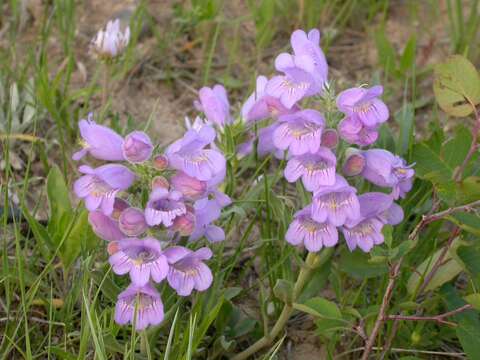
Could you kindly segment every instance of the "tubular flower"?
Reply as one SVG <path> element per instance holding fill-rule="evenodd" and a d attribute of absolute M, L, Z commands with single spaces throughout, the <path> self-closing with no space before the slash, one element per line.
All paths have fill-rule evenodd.
<path fill-rule="evenodd" d="M 123 53 L 129 42 L 130 38 L 130 29 L 127 25 L 123 33 L 120 29 L 120 20 L 116 19 L 107 23 L 105 30 L 101 29 L 92 40 L 91 47 L 92 52 L 100 58 L 111 59 L 116 57 Z"/>

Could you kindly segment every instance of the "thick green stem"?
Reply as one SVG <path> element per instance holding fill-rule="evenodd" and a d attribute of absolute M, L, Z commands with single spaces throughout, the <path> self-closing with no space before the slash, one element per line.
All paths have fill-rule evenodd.
<path fill-rule="evenodd" d="M 292 303 L 285 303 L 285 304 L 280 315 L 271 331 L 263 336 L 263 337 L 246 349 L 232 358 L 232 360 L 242 360 L 247 358 L 263 348 L 271 344 L 283 329 L 294 311 L 293 304 L 297 300 L 306 284 L 310 278 L 312 271 L 326 262 L 333 253 L 334 249 L 332 248 L 325 248 L 320 254 L 316 253 L 308 253 L 307 257 L 305 261 L 305 266 L 300 271 L 294 286 L 292 299 Z"/>

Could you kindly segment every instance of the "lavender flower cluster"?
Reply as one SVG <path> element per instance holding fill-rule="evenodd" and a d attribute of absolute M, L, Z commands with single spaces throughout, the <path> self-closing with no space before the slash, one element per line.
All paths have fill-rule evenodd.
<path fill-rule="evenodd" d="M 222 241 L 225 237 L 224 231 L 213 223 L 220 217 L 222 208 L 230 204 L 230 198 L 219 190 L 219 185 L 223 182 L 226 171 L 226 160 L 215 145 L 216 131 L 213 126 L 197 118 L 182 137 L 168 147 L 164 153 L 152 156 L 155 149 L 148 135 L 140 131 L 135 131 L 123 137 L 111 129 L 95 123 L 90 114 L 88 120 L 81 120 L 79 126 L 83 148 L 72 156 L 74 160 L 79 160 L 87 154 L 98 160 L 113 162 L 95 168 L 85 165 L 78 167 L 82 175 L 74 184 L 74 193 L 84 201 L 89 213 L 88 218 L 92 228 L 97 235 L 108 242 L 109 259 L 113 272 L 119 275 L 130 274 L 131 285 L 119 295 L 115 311 L 115 321 L 120 324 L 134 323 L 137 330 L 160 323 L 164 316 L 163 306 L 160 295 L 154 285 L 166 280 L 179 296 L 189 296 L 193 290 L 203 291 L 210 287 L 213 279 L 212 272 L 204 262 L 212 257 L 212 251 L 206 246 L 194 251 L 177 244 L 180 237 L 185 236 L 192 242 L 205 236 L 210 242 Z M 135 181 L 152 183 L 147 204 L 142 203 L 133 185 Z M 158 234 L 162 241 L 157 240 L 152 234 Z"/>
<path fill-rule="evenodd" d="M 366 253 L 385 240 L 381 231 L 385 224 L 395 225 L 403 221 L 403 210 L 394 201 L 403 196 L 412 188 L 414 171 L 403 159 L 383 149 L 361 149 L 377 140 L 379 126 L 389 118 L 389 110 L 379 97 L 384 92 L 381 86 L 351 88 L 340 93 L 336 99 L 336 105 L 343 118 L 336 128 L 328 128 L 324 116 L 315 109 L 302 109 L 298 103 L 303 99 L 317 95 L 322 96 L 329 91 L 327 82 L 328 68 L 325 56 L 319 45 L 320 33 L 314 28 L 308 34 L 301 30 L 294 31 L 290 39 L 294 54 L 282 53 L 275 59 L 275 67 L 281 74 L 268 79 L 262 75 L 257 78 L 255 91 L 243 105 L 242 115 L 247 126 L 257 122 L 257 127 L 262 126 L 256 134 L 251 130 L 249 141 L 239 146 L 239 153 L 246 154 L 253 151 L 255 141 L 258 155 L 273 154 L 280 159 L 286 156 L 287 162 L 284 174 L 287 181 L 294 182 L 301 179 L 305 189 L 312 193 L 312 203 L 295 214 L 286 234 L 286 240 L 293 245 L 303 245 L 308 251 L 316 252 L 325 247 L 332 247 L 338 243 L 339 231 L 343 233 L 348 247 L 352 252 L 357 246 Z M 360 176 L 377 186 L 391 189 L 391 193 L 371 192 L 358 195 L 356 190 L 337 170 L 337 160 L 343 155 L 333 153 L 339 145 L 339 135 L 346 143 L 361 147 L 347 149 L 344 164 L 341 171 L 345 176 Z"/>

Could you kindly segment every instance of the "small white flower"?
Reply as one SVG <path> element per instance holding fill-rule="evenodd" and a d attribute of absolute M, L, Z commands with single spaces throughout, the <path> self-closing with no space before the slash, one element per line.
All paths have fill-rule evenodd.
<path fill-rule="evenodd" d="M 128 25 L 123 33 L 120 29 L 120 22 L 118 18 L 116 20 L 108 22 L 104 31 L 102 28 L 92 40 L 91 44 L 92 50 L 98 57 L 105 58 L 114 58 L 120 55 L 124 51 L 127 46 L 129 42 L 130 36 L 130 30 Z"/>

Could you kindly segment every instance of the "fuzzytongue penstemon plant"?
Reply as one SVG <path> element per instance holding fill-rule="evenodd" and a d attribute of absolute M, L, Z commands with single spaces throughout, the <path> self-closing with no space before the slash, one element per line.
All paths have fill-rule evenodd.
<path fill-rule="evenodd" d="M 74 182 L 74 193 L 84 201 L 90 213 L 88 218 L 94 232 L 108 243 L 109 261 L 115 274 L 130 276 L 131 285 L 119 295 L 115 311 L 115 321 L 120 324 L 135 323 L 136 330 L 142 330 L 151 325 L 157 325 L 163 320 L 164 312 L 161 297 L 155 286 L 165 280 L 181 296 L 189 296 L 193 290 L 203 291 L 209 288 L 213 280 L 212 272 L 205 263 L 213 255 L 207 246 L 194 251 L 178 244 L 182 235 L 192 241 L 205 237 L 211 242 L 223 241 L 225 237 L 224 231 L 213 223 L 220 217 L 222 208 L 230 204 L 230 198 L 218 189 L 224 179 L 226 170 L 225 158 L 215 145 L 216 131 L 214 127 L 197 118 L 183 136 L 168 147 L 163 154 L 153 155 L 154 147 L 148 135 L 140 131 L 135 131 L 123 137 L 107 127 L 95 123 L 91 114 L 88 119 L 79 121 L 82 149 L 72 156 L 76 161 L 88 154 L 96 159 L 114 162 L 94 168 L 86 165 L 79 166 L 79 171 L 84 175 Z M 151 184 L 147 203 L 142 203 L 140 193 L 147 189 L 142 189 L 143 184 Z M 136 181 L 141 184 L 139 189 L 132 186 Z M 162 241 L 157 239 L 153 234 L 158 234 Z"/>
<path fill-rule="evenodd" d="M 238 148 L 242 155 L 252 152 L 256 141 L 256 150 L 260 156 L 271 153 L 278 158 L 286 158 L 285 177 L 288 182 L 301 181 L 306 190 L 312 194 L 311 203 L 296 213 L 284 237 L 288 243 L 306 248 L 309 253 L 305 261 L 306 265 L 300 272 L 293 290 L 293 302 L 299 296 L 313 268 L 317 267 L 331 255 L 331 249 L 338 243 L 341 232 L 350 251 L 358 248 L 367 253 L 385 241 L 381 230 L 386 224 L 395 225 L 403 221 L 403 209 L 393 201 L 404 196 L 412 187 L 414 171 L 403 159 L 383 149 L 362 149 L 378 140 L 378 127 L 389 118 L 389 110 L 380 97 L 384 91 L 381 86 L 351 88 L 340 93 L 336 98 L 336 111 L 326 118 L 344 117 L 339 123 L 327 123 L 323 114 L 313 109 L 302 109 L 298 103 L 304 98 L 319 95 L 329 102 L 330 90 L 327 83 L 328 67 L 324 54 L 319 46 L 320 35 L 317 29 L 306 32 L 297 29 L 291 36 L 292 54 L 282 53 L 275 59 L 275 68 L 284 74 L 274 76 L 270 80 L 263 76 L 257 78 L 255 91 L 243 105 L 242 115 L 246 124 L 257 123 L 257 133 L 250 132 L 249 141 Z M 271 343 L 284 327 L 293 310 L 292 303 L 285 302 L 283 311 L 271 331 L 258 341 L 236 356 L 235 360 L 246 359 L 252 354 Z M 348 183 L 345 177 L 359 176 L 378 187 L 390 189 L 388 193 L 378 192 L 358 193 L 357 189 Z M 348 148 L 344 154 L 339 143 L 339 137 L 349 144 L 359 146 L 359 148 Z M 345 159 L 344 164 L 339 164 L 338 159 Z"/>

